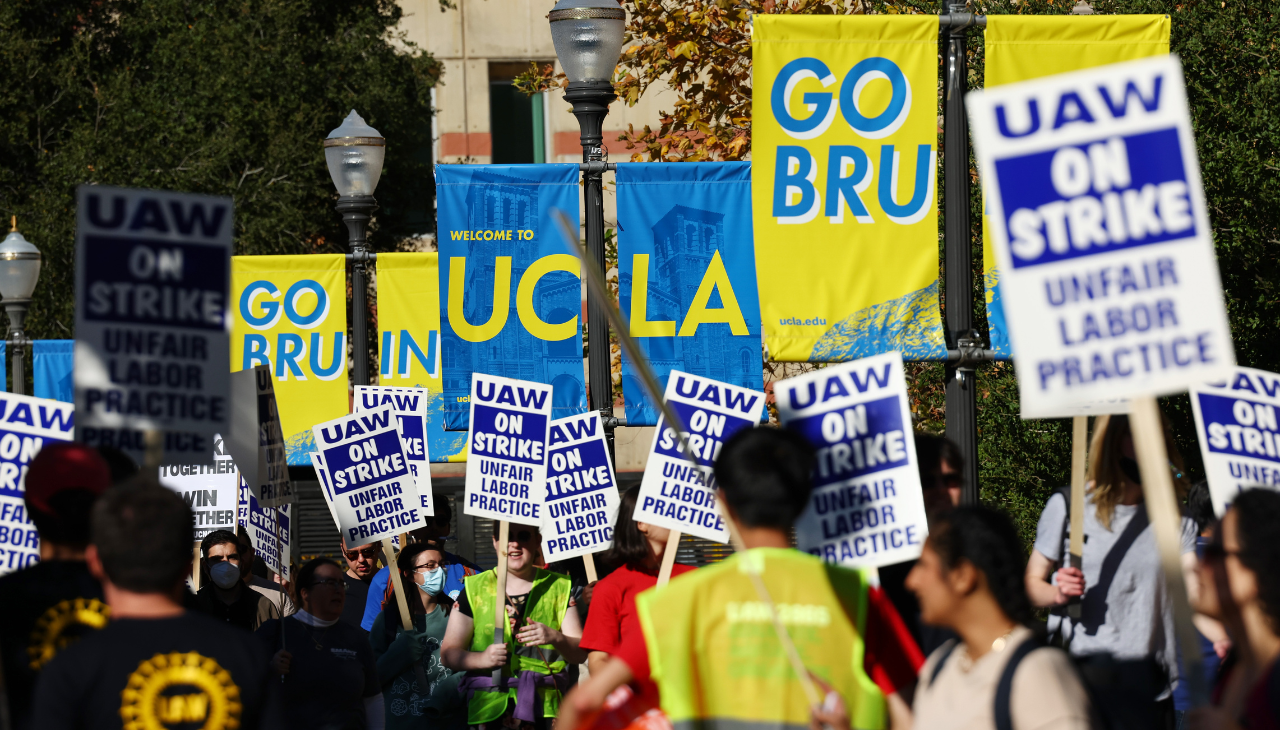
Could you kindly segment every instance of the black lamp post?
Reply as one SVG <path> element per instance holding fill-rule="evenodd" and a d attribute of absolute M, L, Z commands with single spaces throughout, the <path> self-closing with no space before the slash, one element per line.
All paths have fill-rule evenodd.
<path fill-rule="evenodd" d="M 613 88 L 612 76 L 622 49 L 626 12 L 612 0 L 559 0 L 549 15 L 552 37 L 558 58 L 569 81 L 565 96 L 579 122 L 583 159 L 587 251 L 595 264 L 604 272 L 604 209 L 602 193 L 602 178 L 606 167 L 603 143 L 603 125 L 609 104 L 617 98 Z M 602 302 L 588 296 L 588 368 L 592 409 L 600 412 L 606 424 L 612 423 L 612 387 L 607 316 Z"/>
<path fill-rule="evenodd" d="M 385 151 L 385 139 L 353 110 L 323 143 L 328 169 L 340 196 L 335 209 L 341 214 L 349 232 L 350 257 L 352 261 L 352 324 L 353 384 L 369 385 L 368 368 L 367 298 L 366 285 L 367 263 L 373 259 L 366 246 L 366 236 L 371 214 L 377 207 L 373 194 L 381 176 Z"/>
<path fill-rule="evenodd" d="M 25 319 L 40 272 L 42 260 L 40 251 L 17 231 L 15 216 L 12 221 L 11 231 L 0 244 L 0 294 L 9 322 L 6 340 L 13 373 L 13 394 L 25 394 L 25 371 L 22 348 L 28 343 L 24 328 Z"/>

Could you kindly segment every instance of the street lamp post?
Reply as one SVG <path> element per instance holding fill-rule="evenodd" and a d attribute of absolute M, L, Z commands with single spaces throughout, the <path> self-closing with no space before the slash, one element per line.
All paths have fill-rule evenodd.
<path fill-rule="evenodd" d="M 372 257 L 366 246 L 366 236 L 371 214 L 378 207 L 373 194 L 378 184 L 384 163 L 385 139 L 353 110 L 323 142 L 327 166 L 340 197 L 335 208 L 341 214 L 349 232 L 350 257 L 352 261 L 352 327 L 353 381 L 354 385 L 369 385 L 366 281 L 367 265 Z"/>
<path fill-rule="evenodd" d="M 13 393 L 25 394 L 25 370 L 23 358 L 23 347 L 28 343 L 24 327 L 25 319 L 40 272 L 42 260 L 41 252 L 17 230 L 16 215 L 12 220 L 11 231 L 0 244 L 0 294 L 9 323 L 6 339 L 12 364 L 13 382 Z"/>
<path fill-rule="evenodd" d="M 595 265 L 603 272 L 605 260 L 602 178 L 606 167 L 603 143 L 603 124 L 610 103 L 617 98 L 612 85 L 613 72 L 622 49 L 626 12 L 612 0 L 559 0 L 549 15 L 552 37 L 557 56 L 569 81 L 565 96 L 579 122 L 583 159 L 587 251 Z M 588 338 L 588 372 L 592 409 L 599 411 L 606 424 L 612 423 L 612 386 L 607 315 L 603 303 L 589 295 L 587 304 Z M 611 451 L 613 442 L 611 427 L 608 431 Z"/>

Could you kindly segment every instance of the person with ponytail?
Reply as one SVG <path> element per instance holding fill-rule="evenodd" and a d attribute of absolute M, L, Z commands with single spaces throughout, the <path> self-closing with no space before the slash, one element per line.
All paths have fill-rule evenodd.
<path fill-rule="evenodd" d="M 369 638 L 375 655 L 386 706 L 386 730 L 460 730 L 467 725 L 466 706 L 456 688 L 461 675 L 445 668 L 440 661 L 440 648 L 454 602 L 445 591 L 447 567 L 445 553 L 438 542 L 417 542 L 411 544 L 398 554 L 395 567 L 400 573 L 413 625 L 412 631 L 404 629 L 398 602 L 393 597 L 375 620 Z M 424 680 L 428 687 L 420 686 Z"/>
<path fill-rule="evenodd" d="M 1057 648 L 1044 646 L 1032 630 L 1033 610 L 1023 585 L 1024 555 L 1015 526 L 1004 514 L 983 506 L 965 506 L 934 518 L 920 558 L 907 577 L 906 586 L 918 597 L 922 622 L 952 630 L 960 637 L 934 650 L 920 673 L 914 700 L 914 727 L 935 730 L 984 730 L 988 728 L 1055 730 L 1084 730 L 1093 727 L 1089 697 L 1067 655 Z"/>
<path fill-rule="evenodd" d="M 653 525 L 634 521 L 633 515 L 640 488 L 635 486 L 622 493 L 612 545 L 600 560 L 604 565 L 614 568 L 612 572 L 596 584 L 592 598 L 592 610 L 588 616 L 580 646 L 588 652 L 588 668 L 593 673 L 598 673 L 605 661 L 621 646 L 623 638 L 639 628 L 635 604 L 636 594 L 655 586 L 670 530 Z M 672 578 L 695 569 L 692 565 L 673 564 Z"/>

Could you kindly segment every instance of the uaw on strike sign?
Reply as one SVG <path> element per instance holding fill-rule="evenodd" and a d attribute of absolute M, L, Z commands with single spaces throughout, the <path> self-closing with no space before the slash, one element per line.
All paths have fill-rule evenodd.
<path fill-rule="evenodd" d="M 815 371 L 775 383 L 780 420 L 785 427 L 801 434 L 814 446 L 817 458 L 810 504 L 796 524 L 797 547 L 831 562 L 859 567 L 879 567 L 918 558 L 928 529 L 917 464 L 901 354 L 893 352 Z"/>
<path fill-rule="evenodd" d="M 729 532 L 718 506 L 713 466 L 725 441 L 741 430 L 759 424 L 765 398 L 762 393 L 672 369 L 663 397 L 683 422 L 687 440 L 683 448 L 677 433 L 665 417 L 659 419 L 634 513 L 634 519 L 722 543 L 729 542 Z"/>
<path fill-rule="evenodd" d="M 144 431 L 163 430 L 166 463 L 203 463 L 214 449 L 214 433 L 229 433 L 229 344 L 226 320 L 232 243 L 232 198 L 86 185 L 79 187 L 76 241 L 75 402 L 78 439 L 92 446 L 117 446 L 142 463 L 145 451 Z"/>
<path fill-rule="evenodd" d="M 547 561 L 552 562 L 602 551 L 610 547 L 620 504 L 620 498 L 599 412 L 593 411 L 585 414 L 558 419 L 551 421 L 548 445 L 548 476 L 541 530 Z"/>
<path fill-rule="evenodd" d="M 552 409 L 552 386 L 533 382 L 488 375 L 477 372 L 472 375 L 470 410 L 470 454 L 468 458 L 465 483 L 464 513 L 493 520 L 538 525 L 542 524 L 547 472 L 547 445 Z"/>
<path fill-rule="evenodd" d="M 1005 278 L 1006 311 L 1018 367 L 1023 418 L 1055 417 L 1089 401 L 1177 392 L 1192 384 L 1227 376 L 1234 357 L 1191 129 L 1180 65 L 1173 57 L 1160 57 L 1037 79 L 968 94 L 967 101 L 998 259 Z"/>
<path fill-rule="evenodd" d="M 1190 394 L 1197 427 L 1197 433 L 1215 512 L 1221 516 L 1242 490 L 1259 486 L 1280 490 L 1280 375 L 1256 369 L 1239 367 L 1233 370 L 1228 378 L 1219 382 L 1202 384 L 1192 387 Z"/>

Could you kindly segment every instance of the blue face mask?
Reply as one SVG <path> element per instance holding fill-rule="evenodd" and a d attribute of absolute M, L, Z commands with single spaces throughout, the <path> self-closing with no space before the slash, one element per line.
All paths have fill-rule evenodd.
<path fill-rule="evenodd" d="M 419 589 L 431 596 L 439 596 L 443 591 L 445 580 L 445 571 L 442 567 L 437 569 L 423 574 L 424 578 L 424 582 L 418 585 Z"/>

